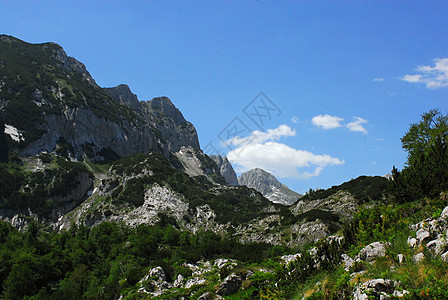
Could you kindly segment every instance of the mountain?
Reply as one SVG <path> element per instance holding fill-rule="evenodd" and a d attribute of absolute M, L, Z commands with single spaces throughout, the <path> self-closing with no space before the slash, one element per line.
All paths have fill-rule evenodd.
<path fill-rule="evenodd" d="M 98 86 L 82 63 L 67 55 L 59 45 L 52 43 L 30 44 L 10 36 L 2 35 L 0 39 L 0 110 L 14 145 L 22 156 L 33 156 L 45 152 L 51 152 L 61 149 L 71 158 L 80 160 L 86 157 L 93 161 L 107 161 L 137 153 L 160 152 L 167 156 L 171 152 L 177 152 L 182 147 L 200 148 L 196 131 L 193 125 L 184 119 L 181 113 L 167 97 L 160 97 L 147 101 L 139 101 L 126 85 L 103 89 Z M 21 138 L 14 138 L 14 133 Z"/>
<path fill-rule="evenodd" d="M 216 155 L 218 156 L 212 155 L 210 155 L 210 158 L 212 158 L 219 168 L 220 173 L 224 178 L 228 184 L 235 186 L 239 185 L 237 176 L 231 164 L 228 160 L 226 156 Z"/>
<path fill-rule="evenodd" d="M 281 183 L 276 179 L 274 175 L 259 168 L 255 168 L 244 173 L 238 178 L 239 185 L 244 185 L 255 189 L 261 193 L 267 198 L 274 203 L 278 203 L 284 205 L 291 205 L 297 201 L 302 195 L 295 192 L 291 190 L 285 185 Z"/>
<path fill-rule="evenodd" d="M 352 204 L 341 210 L 333 210 L 339 198 L 330 196 L 307 203 L 305 209 L 285 206 L 297 201 L 301 196 L 280 183 L 270 174 L 261 170 L 255 170 L 241 176 L 241 186 L 237 185 L 236 174 L 225 156 L 210 157 L 202 152 L 195 129 L 167 97 L 158 97 L 148 101 L 140 101 L 126 84 L 108 88 L 100 88 L 81 62 L 68 56 L 60 46 L 54 43 L 30 44 L 4 34 L 0 39 L 0 128 L 3 128 L 0 143 L 7 144 L 1 150 L 0 175 L 0 217 L 23 230 L 34 220 L 58 231 L 71 228 L 73 224 L 80 226 L 97 226 L 105 222 L 116 222 L 129 226 L 154 225 L 168 221 L 180 231 L 196 232 L 209 230 L 221 236 L 231 236 L 240 243 L 263 243 L 293 247 L 316 241 L 341 229 L 341 218 L 349 219 L 356 208 L 356 201 L 349 194 L 347 199 Z M 333 206 L 326 209 L 325 202 L 331 202 Z"/>

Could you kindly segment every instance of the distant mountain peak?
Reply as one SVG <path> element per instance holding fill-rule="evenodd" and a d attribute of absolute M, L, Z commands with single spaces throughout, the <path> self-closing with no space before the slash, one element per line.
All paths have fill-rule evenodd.
<path fill-rule="evenodd" d="M 254 168 L 242 174 L 238 179 L 239 185 L 245 185 L 249 187 L 253 188 L 263 194 L 266 198 L 275 203 L 286 205 L 291 205 L 299 199 L 302 195 L 295 192 L 291 190 L 285 185 L 278 181 L 276 177 L 272 174 L 262 169 L 258 168 Z"/>

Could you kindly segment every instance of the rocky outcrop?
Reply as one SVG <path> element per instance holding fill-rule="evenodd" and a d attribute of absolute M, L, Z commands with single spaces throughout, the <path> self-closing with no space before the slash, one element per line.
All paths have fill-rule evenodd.
<path fill-rule="evenodd" d="M 118 86 L 110 88 L 103 88 L 104 91 L 113 99 L 122 105 L 138 110 L 141 108 L 141 104 L 136 95 L 132 93 L 128 85 L 124 84 L 123 84 L 118 85 Z"/>
<path fill-rule="evenodd" d="M 87 70 L 84 64 L 72 57 L 68 56 L 61 46 L 54 43 L 48 43 L 57 47 L 53 51 L 54 57 L 60 66 L 69 72 L 75 72 L 81 74 L 83 80 L 88 82 L 88 83 L 96 88 L 100 88 Z"/>
<path fill-rule="evenodd" d="M 219 172 L 219 168 L 212 159 L 205 154 L 203 152 L 191 147 L 184 147 L 182 146 L 180 150 L 174 154 L 182 165 L 182 170 L 187 174 L 192 177 L 199 176 L 206 176 L 211 182 L 216 183 L 222 183 L 226 181 L 222 178 Z"/>
<path fill-rule="evenodd" d="M 402 298 L 405 294 L 409 294 L 409 291 L 403 290 L 395 290 L 399 287 L 399 282 L 394 281 L 387 279 L 383 279 L 375 279 L 367 281 L 356 289 L 352 299 L 359 300 L 366 300 L 373 296 L 376 299 L 389 299 L 392 297 L 397 298 Z"/>
<path fill-rule="evenodd" d="M 231 164 L 228 160 L 226 156 L 216 155 L 218 156 L 212 155 L 209 157 L 212 158 L 219 168 L 220 173 L 224 178 L 228 184 L 235 186 L 239 185 L 238 179 L 236 174 Z"/>
<path fill-rule="evenodd" d="M 227 277 L 221 284 L 219 288 L 216 293 L 219 295 L 226 296 L 231 295 L 237 292 L 241 286 L 243 281 L 243 280 L 242 276 L 234 274 L 232 274 Z"/>
<path fill-rule="evenodd" d="M 411 248 L 419 248 L 423 246 L 435 255 L 440 256 L 442 260 L 447 260 L 448 256 L 448 241 L 446 237 L 448 232 L 448 207 L 445 207 L 438 218 L 428 218 L 416 224 L 410 226 L 411 230 L 415 231 L 415 237 L 409 236 L 407 242 Z M 420 252 L 413 256 L 414 261 L 419 262 L 425 259 L 425 255 Z"/>
<path fill-rule="evenodd" d="M 299 194 L 291 190 L 285 185 L 281 183 L 270 173 L 263 170 L 259 168 L 255 168 L 242 174 L 238 179 L 239 185 L 245 185 L 251 188 L 255 189 L 261 193 L 268 199 L 274 203 L 285 205 L 291 205 L 297 201 L 302 195 Z"/>

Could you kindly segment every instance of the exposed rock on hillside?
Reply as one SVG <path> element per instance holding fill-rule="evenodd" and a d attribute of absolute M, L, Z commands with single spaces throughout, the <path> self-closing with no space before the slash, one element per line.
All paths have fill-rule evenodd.
<path fill-rule="evenodd" d="M 281 183 L 270 173 L 258 168 L 256 168 L 242 174 L 238 179 L 239 184 L 248 186 L 255 189 L 261 193 L 267 198 L 273 202 L 285 205 L 290 205 L 297 201 L 302 195 L 299 194 L 291 190 L 285 185 Z"/>
<path fill-rule="evenodd" d="M 238 179 L 236 174 L 231 164 L 228 160 L 226 156 L 216 155 L 218 156 L 212 155 L 209 157 L 212 158 L 215 162 L 219 168 L 220 173 L 224 178 L 228 184 L 235 186 L 239 185 Z"/>

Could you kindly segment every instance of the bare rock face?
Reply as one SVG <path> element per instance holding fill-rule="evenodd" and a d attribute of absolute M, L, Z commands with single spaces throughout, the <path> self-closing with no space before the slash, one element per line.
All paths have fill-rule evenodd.
<path fill-rule="evenodd" d="M 212 158 L 218 166 L 219 168 L 220 173 L 224 178 L 228 184 L 235 186 L 239 185 L 237 176 L 231 164 L 228 160 L 226 156 L 216 155 L 218 156 L 212 155 L 209 157 Z"/>
<path fill-rule="evenodd" d="M 58 50 L 54 50 L 54 56 L 56 60 L 60 62 L 60 66 L 64 68 L 66 70 L 70 72 L 76 72 L 81 74 L 83 79 L 96 88 L 99 88 L 95 81 L 87 70 L 84 64 L 72 57 L 69 57 L 63 49 L 59 45 L 55 44 L 56 46 L 60 48 Z M 55 43 L 50 43 L 53 44 Z"/>
<path fill-rule="evenodd" d="M 302 195 L 299 194 L 291 190 L 285 185 L 281 183 L 270 173 L 258 168 L 256 168 L 242 174 L 241 175 L 238 180 L 240 185 L 245 185 L 251 188 L 255 189 L 261 193 L 268 199 L 274 203 L 286 205 L 291 205 L 297 201 Z"/>
<path fill-rule="evenodd" d="M 118 85 L 118 86 L 110 88 L 103 88 L 104 91 L 111 97 L 122 105 L 123 105 L 134 108 L 135 109 L 140 109 L 141 107 L 140 101 L 138 99 L 136 95 L 132 93 L 128 85 L 124 84 L 123 84 Z"/>
<path fill-rule="evenodd" d="M 386 256 L 386 247 L 390 244 L 386 243 L 380 242 L 375 242 L 368 245 L 360 251 L 358 257 L 362 260 L 369 262 L 376 260 L 376 258 L 382 257 Z"/>

